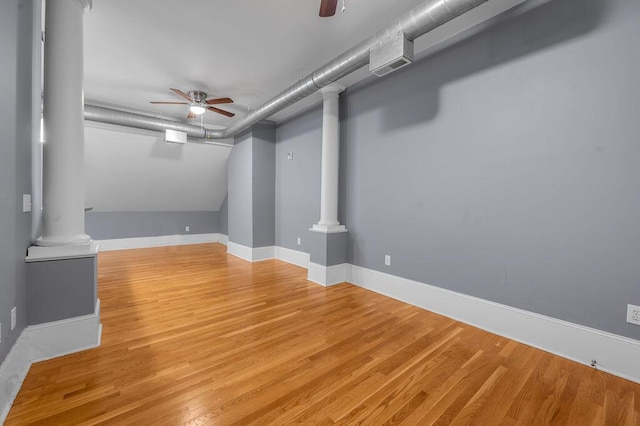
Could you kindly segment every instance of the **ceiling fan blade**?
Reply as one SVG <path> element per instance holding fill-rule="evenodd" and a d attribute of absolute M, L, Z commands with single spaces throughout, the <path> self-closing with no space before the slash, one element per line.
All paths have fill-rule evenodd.
<path fill-rule="evenodd" d="M 189 105 L 189 103 L 183 102 L 172 102 L 156 101 L 152 101 L 149 103 L 154 104 L 164 104 L 181 105 Z"/>
<path fill-rule="evenodd" d="M 209 105 L 222 104 L 232 103 L 234 102 L 231 98 L 225 97 L 223 98 L 221 98 L 209 99 L 204 102 Z"/>
<path fill-rule="evenodd" d="M 190 102 L 194 102 L 193 101 L 187 94 L 182 91 L 178 89 L 172 88 L 169 89 L 186 100 Z"/>
<path fill-rule="evenodd" d="M 319 15 L 321 17 L 329 17 L 335 15 L 338 0 L 321 0 Z"/>
<path fill-rule="evenodd" d="M 192 119 L 196 117 L 196 115 L 194 113 L 190 111 L 188 114 L 187 118 L 190 119 Z"/>
<path fill-rule="evenodd" d="M 213 107 L 210 107 L 206 108 L 210 111 L 211 111 L 224 115 L 228 117 L 234 117 L 235 115 L 235 114 L 230 112 Z"/>

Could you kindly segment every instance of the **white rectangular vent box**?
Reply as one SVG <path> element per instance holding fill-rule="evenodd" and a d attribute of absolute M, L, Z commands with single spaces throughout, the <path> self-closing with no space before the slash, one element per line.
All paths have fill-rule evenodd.
<path fill-rule="evenodd" d="M 175 143 L 186 144 L 187 140 L 187 133 L 185 132 L 168 129 L 165 129 L 165 141 L 171 143 Z"/>
<path fill-rule="evenodd" d="M 378 76 L 382 76 L 405 66 L 413 62 L 414 54 L 414 47 L 413 42 L 406 39 L 403 32 L 399 32 L 392 37 L 370 49 L 370 71 Z"/>

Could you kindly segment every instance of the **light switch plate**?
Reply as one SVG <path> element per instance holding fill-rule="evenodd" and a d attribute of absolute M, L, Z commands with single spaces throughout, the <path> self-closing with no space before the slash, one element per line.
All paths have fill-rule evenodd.
<path fill-rule="evenodd" d="M 32 205 L 31 194 L 23 194 L 23 212 L 30 212 L 32 208 Z"/>

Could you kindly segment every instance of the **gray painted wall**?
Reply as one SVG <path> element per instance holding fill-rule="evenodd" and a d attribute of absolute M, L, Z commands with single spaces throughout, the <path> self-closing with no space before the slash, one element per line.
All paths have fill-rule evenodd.
<path fill-rule="evenodd" d="M 97 258 L 93 257 L 28 263 L 27 268 L 27 296 L 28 302 L 27 323 L 31 325 L 44 323 L 91 314 L 95 313 L 95 306 L 97 295 L 97 280 L 96 276 Z"/>
<path fill-rule="evenodd" d="M 219 212 L 219 230 L 218 232 L 228 236 L 228 196 L 225 196 Z"/>
<path fill-rule="evenodd" d="M 85 217 L 85 229 L 87 234 L 96 240 L 126 238 L 162 236 L 167 235 L 180 235 L 214 233 L 219 232 L 219 212 L 211 211 L 179 211 L 157 212 L 86 212 Z M 189 231 L 185 231 L 185 226 L 189 226 Z"/>
<path fill-rule="evenodd" d="M 31 222 L 31 213 L 22 213 L 22 194 L 31 193 L 31 104 L 32 16 L 32 1 L 7 0 L 0 2 L 0 74 L 0 138 L 0 289 L 0 322 L 2 326 L 2 338 L 0 342 L 0 362 L 2 362 L 24 328 L 26 321 L 26 269 L 24 261 L 26 251 L 30 244 Z M 10 332 L 10 310 L 14 305 L 17 309 L 17 327 Z"/>
<path fill-rule="evenodd" d="M 320 214 L 321 133 L 322 121 L 322 108 L 314 108 L 289 121 L 278 126 L 276 132 L 276 151 L 275 162 L 276 166 L 275 189 L 275 241 L 278 246 L 310 253 L 313 235 L 309 229 L 313 224 L 318 222 Z M 292 161 L 287 159 L 287 153 L 293 153 Z M 301 246 L 297 245 L 297 237 L 301 238 Z"/>
<path fill-rule="evenodd" d="M 329 266 L 347 263 L 348 255 L 347 250 L 349 246 L 347 241 L 349 237 L 348 233 L 331 233 L 327 234 L 323 233 L 309 231 L 307 246 L 311 249 L 309 250 L 310 258 L 310 262 L 320 265 Z"/>
<path fill-rule="evenodd" d="M 625 323 L 626 303 L 640 304 L 640 263 L 636 260 L 640 251 L 639 143 L 640 75 L 640 6 L 636 0 L 552 1 L 517 18 L 511 19 L 407 68 L 342 95 L 341 220 L 349 230 L 351 263 L 640 340 L 640 327 Z M 285 124 L 278 129 L 278 185 L 292 186 L 295 179 L 311 183 L 317 171 L 310 167 L 294 173 L 279 155 L 289 142 L 301 147 L 319 142 L 310 122 L 321 120 L 318 109 Z M 311 185 L 309 193 L 278 189 L 278 243 L 291 248 L 291 238 L 301 226 L 285 219 L 298 214 L 295 205 L 318 202 Z M 384 254 L 392 255 L 392 267 L 384 267 Z M 289 195 L 306 198 L 293 203 Z"/>
<path fill-rule="evenodd" d="M 248 131 L 235 138 L 235 144 L 230 154 L 227 167 L 228 174 L 227 178 L 228 184 L 228 192 L 227 196 L 228 206 L 228 237 L 230 241 L 249 247 L 253 247 L 253 212 L 252 205 L 253 201 L 252 189 L 252 138 L 251 131 Z"/>
<path fill-rule="evenodd" d="M 274 246 L 275 240 L 275 124 L 259 124 L 252 127 L 253 167 L 252 185 L 253 199 L 253 247 Z"/>
<path fill-rule="evenodd" d="M 250 130 L 236 137 L 234 146 L 230 155 L 228 165 L 228 192 L 227 196 L 228 208 L 227 216 L 229 241 L 249 247 L 258 247 L 273 246 L 275 242 L 275 125 L 259 123 Z"/>

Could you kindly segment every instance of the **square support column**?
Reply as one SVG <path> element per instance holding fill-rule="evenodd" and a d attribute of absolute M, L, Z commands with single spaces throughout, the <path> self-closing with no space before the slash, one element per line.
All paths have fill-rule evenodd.
<path fill-rule="evenodd" d="M 232 254 L 250 261 L 255 261 L 273 257 L 275 240 L 275 124 L 270 122 L 262 122 L 255 125 L 249 130 L 237 136 L 228 163 L 228 252 Z"/>

